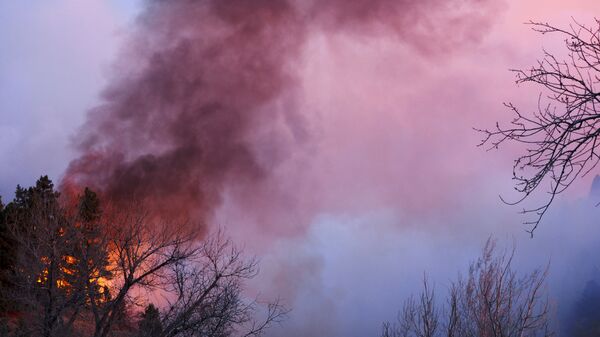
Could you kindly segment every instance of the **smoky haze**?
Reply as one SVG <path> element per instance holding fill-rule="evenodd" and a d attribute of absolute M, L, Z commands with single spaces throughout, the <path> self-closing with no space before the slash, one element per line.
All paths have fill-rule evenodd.
<path fill-rule="evenodd" d="M 493 1 L 338 1 L 288 1 L 284 0 L 234 1 L 179 1 L 148 1 L 115 67 L 111 82 L 103 92 L 101 105 L 89 111 L 87 120 L 74 140 L 80 154 L 69 166 L 62 182 L 63 190 L 85 186 L 97 189 L 116 202 L 133 198 L 147 203 L 149 208 L 163 215 L 189 217 L 204 227 L 222 202 L 224 189 L 231 185 L 246 194 L 269 179 L 272 170 L 311 140 L 311 133 L 295 96 L 297 77 L 296 69 L 308 36 L 316 32 L 357 33 L 366 38 L 379 34 L 391 35 L 400 42 L 430 55 L 451 50 L 456 44 L 476 43 L 488 29 Z"/>
<path fill-rule="evenodd" d="M 598 232 L 592 221 L 597 211 L 588 205 L 557 205 L 535 240 L 526 240 L 515 209 L 502 207 L 496 195 L 510 190 L 510 152 L 483 154 L 474 149 L 479 137 L 471 133 L 471 127 L 489 125 L 503 113 L 501 102 L 514 97 L 517 103 L 530 102 L 539 92 L 530 89 L 519 97 L 506 68 L 529 65 L 539 55 L 538 36 L 524 38 L 528 29 L 519 25 L 531 17 L 552 20 L 549 10 L 563 4 L 512 5 L 529 14 L 514 20 L 480 49 L 504 12 L 505 4 L 499 1 L 456 0 L 394 1 L 375 0 L 271 1 L 147 1 L 124 43 L 98 106 L 90 110 L 74 141 L 77 152 L 62 180 L 63 192 L 90 186 L 118 202 L 137 198 L 162 215 L 190 217 L 202 227 L 223 224 L 247 243 L 249 250 L 264 257 L 256 291 L 281 297 L 294 309 L 286 323 L 270 332 L 271 336 L 362 336 L 376 333 L 384 319 L 393 320 L 404 298 L 417 290 L 424 270 L 435 280 L 439 293 L 477 255 L 484 240 L 492 233 L 505 243 L 517 236 L 519 261 L 524 271 L 551 261 L 551 298 L 561 300 L 560 315 L 568 316 L 568 304 L 574 301 L 595 267 L 589 256 L 595 256 Z"/>

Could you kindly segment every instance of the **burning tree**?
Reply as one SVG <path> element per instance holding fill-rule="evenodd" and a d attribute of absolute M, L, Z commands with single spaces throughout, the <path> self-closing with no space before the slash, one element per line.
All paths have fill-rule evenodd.
<path fill-rule="evenodd" d="M 558 28 L 547 23 L 529 22 L 534 30 L 544 34 L 558 34 L 565 38 L 567 53 L 566 59 L 562 59 L 544 50 L 544 57 L 528 70 L 513 70 L 517 76 L 517 83 L 532 83 L 541 86 L 546 92 L 545 101 L 540 95 L 537 111 L 525 113 L 511 103 L 505 105 L 514 113 L 514 118 L 509 126 L 504 126 L 497 123 L 494 130 L 479 130 L 485 135 L 481 145 L 487 145 L 491 148 L 496 148 L 504 142 L 514 142 L 526 145 L 526 152 L 515 160 L 513 171 L 513 178 L 516 182 L 516 190 L 523 194 L 522 199 L 510 204 L 519 203 L 541 187 L 545 182 L 549 181 L 549 198 L 541 206 L 523 210 L 524 214 L 532 214 L 534 218 L 525 222 L 530 228 L 532 235 L 557 195 L 563 192 L 579 177 L 583 176 L 595 168 L 600 159 L 598 151 L 600 131 L 600 93 L 598 86 L 600 79 L 600 21 L 596 20 L 594 26 L 586 26 L 575 21 L 566 29 Z"/>
<path fill-rule="evenodd" d="M 1 297 L 4 303 L 3 314 L 13 312 L 28 322 L 27 328 L 33 336 L 129 336 L 137 334 L 130 308 L 146 304 L 148 295 L 161 299 L 159 309 L 150 314 L 162 326 L 155 336 L 228 336 L 234 333 L 250 336 L 260 335 L 268 326 L 282 318 L 285 312 L 277 302 L 266 305 L 266 315 L 262 321 L 255 320 L 254 315 L 261 307 L 254 301 L 248 301 L 243 295 L 243 281 L 254 277 L 257 272 L 256 260 L 244 259 L 240 251 L 220 232 L 202 237 L 187 225 L 158 219 L 138 204 L 101 207 L 98 195 L 86 188 L 74 206 L 61 201 L 48 177 L 42 177 L 33 188 L 25 189 L 18 186 L 15 199 L 2 212 L 3 238 L 3 252 L 8 258 L 2 270 L 3 282 Z"/>
<path fill-rule="evenodd" d="M 59 333 L 65 334 L 70 328 L 79 308 L 86 302 L 80 291 L 81 284 L 76 281 L 79 277 L 72 244 L 76 241 L 76 228 L 70 222 L 59 202 L 59 194 L 55 192 L 51 181 L 45 176 L 37 181 L 36 186 L 28 189 L 17 187 L 14 201 L 8 204 L 3 213 L 5 231 L 3 239 L 7 262 L 3 271 L 5 284 L 2 290 L 4 302 L 17 312 L 35 313 L 37 320 L 32 321 L 31 329 L 38 330 L 41 336 L 49 336 Z"/>
<path fill-rule="evenodd" d="M 488 239 L 481 256 L 470 266 L 466 279 L 461 278 L 450 287 L 449 295 L 446 305 L 440 305 L 436 300 L 434 292 L 424 277 L 424 289 L 417 299 L 409 298 L 405 303 L 396 323 L 385 323 L 381 336 L 386 337 L 544 337 L 553 336 L 549 320 L 549 307 L 544 295 L 544 286 L 547 270 L 536 270 L 529 274 L 519 276 L 512 266 L 514 251 L 506 252 L 498 252 L 494 240 Z"/>

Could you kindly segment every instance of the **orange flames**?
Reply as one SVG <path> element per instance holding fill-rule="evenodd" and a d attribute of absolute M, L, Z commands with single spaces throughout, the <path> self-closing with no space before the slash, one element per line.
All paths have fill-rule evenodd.
<path fill-rule="evenodd" d="M 61 277 L 57 278 L 55 282 L 57 288 L 62 289 L 69 293 L 71 292 L 73 285 L 67 279 L 68 276 L 77 276 L 77 265 L 80 261 L 72 255 L 65 255 L 62 259 L 65 264 L 58 268 L 62 272 Z M 89 277 L 88 281 L 90 285 L 96 285 L 98 288 L 98 292 L 102 295 L 109 295 L 107 294 L 109 283 L 109 279 L 100 275 L 99 271 L 94 271 Z M 51 262 L 50 258 L 44 256 L 41 259 L 42 264 L 45 266 L 41 273 L 37 278 L 36 282 L 41 285 L 48 283 L 49 270 Z"/>

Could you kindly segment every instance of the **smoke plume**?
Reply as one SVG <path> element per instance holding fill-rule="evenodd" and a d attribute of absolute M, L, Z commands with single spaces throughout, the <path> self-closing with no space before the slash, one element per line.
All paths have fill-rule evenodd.
<path fill-rule="evenodd" d="M 379 35 L 391 36 L 417 50 L 424 57 L 451 51 L 455 45 L 477 42 L 489 28 L 489 17 L 495 6 L 492 0 L 351 0 L 296 1 L 290 0 L 187 0 L 147 2 L 116 65 L 111 84 L 103 92 L 101 105 L 91 110 L 75 141 L 80 156 L 72 161 L 63 180 L 63 190 L 90 186 L 117 202 L 134 199 L 144 202 L 160 215 L 183 216 L 206 226 L 222 202 L 224 190 L 231 186 L 241 186 L 245 197 L 252 198 L 252 190 L 269 182 L 272 171 L 313 138 L 296 95 L 298 80 L 296 69 L 302 61 L 303 49 L 312 34 L 357 34 L 364 38 Z M 292 192 L 279 191 L 277 199 Z M 273 199 L 272 208 L 282 205 Z"/>

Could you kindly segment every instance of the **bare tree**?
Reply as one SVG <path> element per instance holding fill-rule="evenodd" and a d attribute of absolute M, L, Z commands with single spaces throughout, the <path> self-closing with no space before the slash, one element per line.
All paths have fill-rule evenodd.
<path fill-rule="evenodd" d="M 419 296 L 418 300 L 411 296 L 404 304 L 402 311 L 398 314 L 398 324 L 392 324 L 388 322 L 384 323 L 382 337 L 437 337 L 440 330 L 440 314 L 434 298 L 434 292 L 429 285 L 426 277 L 424 275 L 423 282 L 423 290 Z"/>
<path fill-rule="evenodd" d="M 141 207 L 134 207 L 125 212 L 112 212 L 111 229 L 105 231 L 112 262 L 111 273 L 112 279 L 109 292 L 111 298 L 97 306 L 91 300 L 95 326 L 94 337 L 108 337 L 124 303 L 138 304 L 143 293 L 162 296 L 164 304 L 161 317 L 162 329 L 161 336 L 167 337 L 186 336 L 230 336 L 236 333 L 246 336 L 259 336 L 272 324 L 281 320 L 287 311 L 277 302 L 267 304 L 267 312 L 262 321 L 256 321 L 254 317 L 260 308 L 254 300 L 248 300 L 243 297 L 243 281 L 254 277 L 257 273 L 257 262 L 253 259 L 245 260 L 240 252 L 220 230 L 204 238 L 192 230 L 185 230 L 194 227 L 187 224 L 176 224 L 154 220 Z"/>
<path fill-rule="evenodd" d="M 168 283 L 171 286 L 167 289 L 170 293 L 172 300 L 167 299 L 168 305 L 163 316 L 164 336 L 227 336 L 236 333 L 243 336 L 256 336 L 261 334 L 268 325 L 281 319 L 285 313 L 277 302 L 268 304 L 266 310 L 266 318 L 262 321 L 255 321 L 253 317 L 257 307 L 257 301 L 244 302 L 240 296 L 242 290 L 240 281 L 254 277 L 257 272 L 257 261 L 253 259 L 248 261 L 244 261 L 239 250 L 232 246 L 231 242 L 223 237 L 221 231 L 204 241 L 197 255 L 185 263 L 180 263 L 173 265 L 170 271 Z M 246 325 L 245 329 L 239 328 Z"/>
<path fill-rule="evenodd" d="M 513 178 L 516 182 L 516 189 L 523 197 L 515 202 L 502 201 L 512 204 L 518 204 L 548 182 L 549 197 L 541 206 L 523 210 L 523 214 L 531 214 L 534 218 L 528 218 L 524 223 L 530 227 L 529 231 L 532 235 L 555 198 L 572 184 L 574 180 L 588 173 L 596 167 L 600 158 L 598 152 L 600 129 L 600 93 L 598 86 L 600 79 L 600 21 L 596 20 L 592 26 L 579 23 L 574 20 L 571 25 L 564 29 L 553 26 L 547 23 L 529 22 L 535 31 L 545 34 L 558 34 L 564 38 L 567 54 L 564 60 L 545 50 L 542 58 L 528 70 L 514 70 L 518 84 L 529 83 L 541 86 L 546 95 L 539 95 L 537 112 L 525 113 L 511 103 L 505 104 L 514 115 L 510 125 L 506 126 L 497 123 L 495 128 L 490 130 L 477 130 L 484 134 L 484 139 L 480 145 L 495 148 L 508 141 L 526 145 L 525 153 L 515 160 L 513 170 Z"/>
<path fill-rule="evenodd" d="M 489 239 L 484 247 L 481 258 L 471 264 L 466 278 L 461 278 L 451 286 L 446 306 L 440 306 L 436 304 L 434 293 L 425 278 L 423 282 L 423 289 L 418 301 L 411 299 L 406 301 L 396 323 L 384 323 L 382 337 L 528 337 L 548 337 L 553 335 L 549 323 L 549 308 L 544 292 L 544 286 L 547 270 L 537 270 L 520 277 L 512 267 L 514 249 L 509 252 L 498 252 L 494 240 Z"/>

